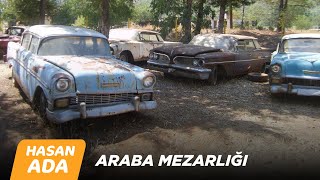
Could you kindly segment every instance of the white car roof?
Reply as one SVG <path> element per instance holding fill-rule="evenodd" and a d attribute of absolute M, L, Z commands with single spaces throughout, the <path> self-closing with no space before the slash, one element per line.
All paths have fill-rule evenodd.
<path fill-rule="evenodd" d="M 34 25 L 36 26 L 32 26 L 25 32 L 30 32 L 35 34 L 41 37 L 60 36 L 69 36 L 67 35 L 74 36 L 89 36 L 102 38 L 106 38 L 107 37 L 102 34 L 93 30 L 88 29 L 79 27 L 68 26 L 58 25 Z"/>
<path fill-rule="evenodd" d="M 143 32 L 157 34 L 159 34 L 159 32 L 147 30 L 139 29 L 125 28 L 118 28 L 114 29 L 111 29 L 111 31 L 128 31 L 136 33 Z"/>
<path fill-rule="evenodd" d="M 302 38 L 320 38 L 320 34 L 312 33 L 304 33 L 302 34 L 292 34 L 286 35 L 281 39 L 287 39 Z"/>

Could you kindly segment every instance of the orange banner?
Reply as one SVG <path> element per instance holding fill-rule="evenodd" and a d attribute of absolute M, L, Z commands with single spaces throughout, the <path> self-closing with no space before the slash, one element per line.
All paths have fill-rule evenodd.
<path fill-rule="evenodd" d="M 22 140 L 18 145 L 11 175 L 11 180 L 24 180 L 28 179 L 37 180 L 43 179 L 48 180 L 54 179 L 65 180 L 74 180 L 78 179 L 79 174 L 86 145 L 84 140 Z"/>

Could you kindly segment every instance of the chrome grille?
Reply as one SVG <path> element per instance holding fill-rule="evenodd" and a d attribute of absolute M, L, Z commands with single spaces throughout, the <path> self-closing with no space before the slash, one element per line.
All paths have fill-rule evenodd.
<path fill-rule="evenodd" d="M 123 103 L 129 102 L 137 95 L 133 93 L 122 93 L 120 94 L 104 94 L 94 95 L 84 94 L 80 94 L 75 97 L 71 98 L 70 103 L 70 105 L 77 105 L 83 102 L 84 102 L 88 105 L 110 104 Z"/>
<path fill-rule="evenodd" d="M 163 54 L 158 54 L 157 52 L 157 55 L 159 55 L 158 61 L 162 63 L 170 64 L 168 63 L 170 63 L 170 58 L 168 56 Z"/>
<path fill-rule="evenodd" d="M 193 60 L 196 58 L 192 57 L 186 57 L 178 56 L 174 58 L 174 63 L 177 64 L 185 65 L 189 66 L 193 66 Z"/>
<path fill-rule="evenodd" d="M 314 80 L 306 79 L 290 78 L 285 78 L 284 81 L 284 83 L 289 84 L 287 83 L 292 83 L 294 85 L 309 86 L 320 87 L 320 80 Z"/>

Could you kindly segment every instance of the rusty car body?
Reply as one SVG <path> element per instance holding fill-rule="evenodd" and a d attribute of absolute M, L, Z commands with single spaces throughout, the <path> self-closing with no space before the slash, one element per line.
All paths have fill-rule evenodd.
<path fill-rule="evenodd" d="M 160 34 L 158 32 L 146 30 L 135 29 L 121 28 L 116 29 L 111 29 L 109 35 L 109 39 L 111 50 L 116 57 L 124 61 L 131 63 L 138 61 L 144 61 L 148 60 L 149 52 L 150 50 L 160 46 L 178 44 L 182 44 L 179 42 L 174 42 L 164 41 Z"/>
<path fill-rule="evenodd" d="M 166 46 L 153 49 L 150 53 L 150 59 L 147 61 L 150 68 L 174 75 L 198 79 L 205 80 L 214 85 L 216 84 L 219 77 L 242 75 L 251 72 L 257 72 L 264 71 L 266 66 L 270 63 L 271 50 L 260 46 L 256 38 L 253 37 L 227 34 L 207 34 L 203 35 L 197 35 L 191 40 L 189 44 L 183 45 Z"/>
<path fill-rule="evenodd" d="M 11 41 L 15 42 L 19 42 L 22 34 L 25 30 L 28 27 L 24 26 L 10 26 L 5 32 L 5 34 L 1 35 L 0 36 L 0 54 L 1 58 L 2 56 L 7 54 L 7 47 L 9 42 Z M 4 61 L 6 61 L 6 56 L 3 57 Z"/>
<path fill-rule="evenodd" d="M 270 90 L 272 95 L 294 94 L 304 96 L 320 96 L 320 34 L 292 34 L 284 36 L 279 44 L 277 49 L 274 53 L 272 59 L 270 67 L 269 76 Z"/>
<path fill-rule="evenodd" d="M 154 75 L 144 69 L 116 59 L 110 53 L 107 38 L 103 35 L 95 31 L 82 28 L 65 26 L 36 25 L 31 27 L 23 33 L 23 37 L 20 43 L 10 42 L 8 48 L 8 57 L 9 61 L 12 65 L 12 78 L 15 85 L 19 85 L 30 101 L 39 108 L 40 115 L 44 118 L 57 123 L 63 123 L 75 119 L 101 117 L 134 111 L 146 110 L 156 108 L 157 103 L 153 99 L 153 87 L 156 80 Z"/>

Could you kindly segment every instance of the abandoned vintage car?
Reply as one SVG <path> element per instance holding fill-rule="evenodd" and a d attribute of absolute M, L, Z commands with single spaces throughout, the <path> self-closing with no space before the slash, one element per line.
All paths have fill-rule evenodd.
<path fill-rule="evenodd" d="M 144 61 L 148 60 L 149 52 L 150 50 L 164 45 L 183 44 L 179 42 L 172 42 L 164 41 L 158 32 L 153 31 L 134 29 L 121 28 L 117 29 L 111 29 L 109 35 L 109 40 L 111 48 L 112 53 L 118 58 L 124 61 L 131 63 L 138 61 Z"/>
<path fill-rule="evenodd" d="M 150 57 L 148 64 L 150 68 L 174 75 L 197 79 L 206 80 L 213 85 L 217 84 L 218 77 L 232 76 L 246 74 L 250 72 L 259 72 L 264 71 L 266 66 L 270 63 L 271 49 L 261 48 L 256 38 L 252 37 L 227 34 L 206 34 L 204 35 L 197 35 L 191 40 L 189 44 L 183 45 L 166 46 L 153 49 L 150 53 Z"/>
<path fill-rule="evenodd" d="M 284 36 L 279 44 L 277 49 L 272 58 L 269 74 L 270 91 L 274 95 L 289 94 L 293 94 L 305 96 L 320 96 L 320 34 L 293 34 Z"/>
<path fill-rule="evenodd" d="M 155 76 L 144 69 L 116 59 L 110 54 L 108 41 L 105 36 L 95 31 L 77 27 L 61 26 L 37 25 L 29 28 L 23 35 L 21 44 L 10 42 L 8 48 L 8 58 L 12 64 L 12 78 L 16 86 L 19 85 L 30 101 L 38 107 L 41 116 L 57 123 L 63 123 L 74 119 L 83 118 L 90 118 L 107 116 L 134 111 L 152 109 L 156 108 L 156 103 L 153 99 L 153 87 L 156 81 Z"/>
<path fill-rule="evenodd" d="M 9 42 L 11 41 L 15 42 L 19 42 L 22 34 L 25 30 L 28 27 L 24 26 L 10 26 L 5 32 L 5 34 L 1 35 L 0 38 L 0 55 L 1 57 L 4 56 L 3 59 L 5 62 L 6 60 L 6 56 L 5 56 L 7 53 L 7 47 Z"/>

